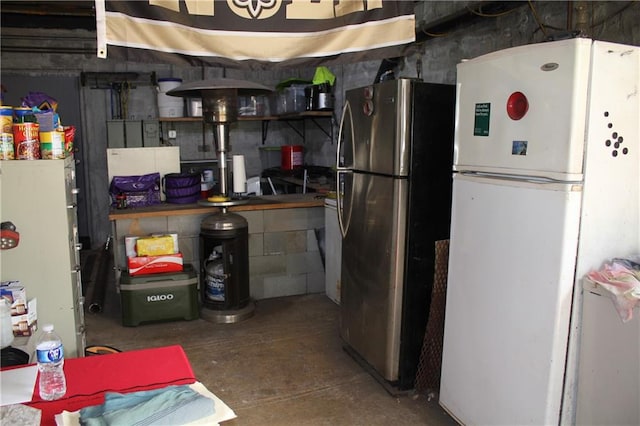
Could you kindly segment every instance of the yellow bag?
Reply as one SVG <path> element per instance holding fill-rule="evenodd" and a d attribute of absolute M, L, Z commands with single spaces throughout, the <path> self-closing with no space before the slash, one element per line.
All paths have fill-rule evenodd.
<path fill-rule="evenodd" d="M 169 235 L 163 235 L 159 236 L 143 237 L 137 239 L 136 244 L 137 256 L 152 256 L 173 254 L 177 253 L 177 248 L 174 242 L 173 236 Z"/>

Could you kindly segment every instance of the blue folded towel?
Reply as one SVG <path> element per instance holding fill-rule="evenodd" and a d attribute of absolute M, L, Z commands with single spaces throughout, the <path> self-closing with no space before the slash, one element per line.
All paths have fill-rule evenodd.
<path fill-rule="evenodd" d="M 80 424 L 90 426 L 131 426 L 162 425 L 173 426 L 189 423 L 211 415 L 215 413 L 214 401 L 192 390 L 189 386 L 170 386 L 160 389 L 123 394 L 111 392 L 105 394 L 105 402 L 101 405 L 86 407 L 80 410 Z"/>

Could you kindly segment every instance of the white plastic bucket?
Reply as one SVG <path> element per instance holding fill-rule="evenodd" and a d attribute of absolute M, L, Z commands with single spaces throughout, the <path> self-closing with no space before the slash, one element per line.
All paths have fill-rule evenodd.
<path fill-rule="evenodd" d="M 182 84 L 182 79 L 176 78 L 163 78 L 158 80 L 158 93 L 157 97 L 158 105 L 159 117 L 184 117 L 184 99 L 181 97 L 170 96 L 166 95 L 166 92 L 175 88 Z"/>

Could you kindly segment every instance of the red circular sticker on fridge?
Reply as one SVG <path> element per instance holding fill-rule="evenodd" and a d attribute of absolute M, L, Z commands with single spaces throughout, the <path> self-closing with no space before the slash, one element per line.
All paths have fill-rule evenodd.
<path fill-rule="evenodd" d="M 364 98 L 368 100 L 373 99 L 374 90 L 372 86 L 368 86 L 363 89 L 363 94 Z"/>
<path fill-rule="evenodd" d="M 528 101 L 525 95 L 521 92 L 514 92 L 509 96 L 506 107 L 508 116 L 513 120 L 519 120 L 524 117 L 528 110 L 529 106 Z"/>

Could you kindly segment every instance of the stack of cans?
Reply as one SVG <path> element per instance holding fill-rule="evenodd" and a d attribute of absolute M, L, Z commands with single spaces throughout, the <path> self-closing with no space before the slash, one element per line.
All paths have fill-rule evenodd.
<path fill-rule="evenodd" d="M 40 111 L 36 113 L 29 107 L 16 107 L 0 105 L 0 160 L 12 160 L 63 159 L 72 153 L 72 144 L 74 130 L 73 126 L 63 128 L 57 123 L 58 119 L 53 111 Z"/>
<path fill-rule="evenodd" d="M 40 149 L 39 126 L 35 115 L 30 108 L 26 107 L 14 107 L 13 122 L 14 158 L 21 160 L 32 160 L 41 158 Z"/>
<path fill-rule="evenodd" d="M 13 125 L 13 108 L 10 106 L 0 106 L 0 160 L 11 160 L 15 158 L 14 148 Z"/>

